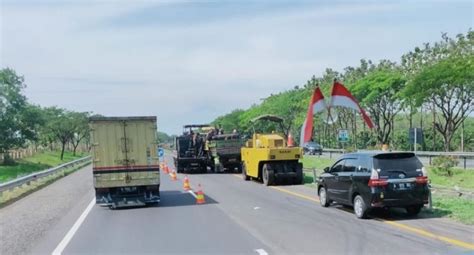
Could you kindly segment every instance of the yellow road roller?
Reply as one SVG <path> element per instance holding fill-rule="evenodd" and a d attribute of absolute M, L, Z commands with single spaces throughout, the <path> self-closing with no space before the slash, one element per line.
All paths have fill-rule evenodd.
<path fill-rule="evenodd" d="M 254 131 L 253 138 L 246 141 L 245 146 L 241 148 L 242 166 L 243 180 L 255 179 L 263 182 L 266 186 L 284 184 L 303 184 L 303 168 L 299 160 L 302 156 L 303 152 L 301 147 L 288 147 L 284 136 L 273 132 L 269 134 L 263 134 L 255 132 L 255 125 L 257 121 L 269 121 L 277 123 L 282 127 L 283 120 L 281 117 L 273 115 L 262 115 L 252 120 Z"/>

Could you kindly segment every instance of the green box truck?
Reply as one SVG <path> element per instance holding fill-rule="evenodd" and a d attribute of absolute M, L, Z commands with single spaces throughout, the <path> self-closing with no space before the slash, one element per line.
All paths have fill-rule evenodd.
<path fill-rule="evenodd" d="M 93 163 L 93 180 L 96 196 L 96 203 L 109 206 L 113 208 L 118 207 L 144 205 L 151 203 L 156 203 L 160 201 L 159 189 L 160 185 L 160 176 L 159 161 L 157 153 L 157 130 L 156 117 L 91 117 L 89 123 L 91 130 L 91 140 Z"/>

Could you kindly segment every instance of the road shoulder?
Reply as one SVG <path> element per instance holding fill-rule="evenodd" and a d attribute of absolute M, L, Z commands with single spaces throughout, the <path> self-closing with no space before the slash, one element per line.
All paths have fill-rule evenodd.
<path fill-rule="evenodd" d="M 90 200 L 93 194 L 91 168 L 89 165 L 19 200 L 12 204 L 0 209 L 0 244 L 0 254 L 9 254 L 44 253 L 51 250 L 46 246 L 53 246 L 57 245 L 56 241 L 60 241 L 63 235 L 68 231 L 70 223 L 76 219 Z M 44 247 L 36 247 L 40 242 Z M 47 238 L 48 242 L 40 241 Z M 63 224 L 64 228 L 57 228 Z M 59 240 L 54 240 L 57 236 Z"/>

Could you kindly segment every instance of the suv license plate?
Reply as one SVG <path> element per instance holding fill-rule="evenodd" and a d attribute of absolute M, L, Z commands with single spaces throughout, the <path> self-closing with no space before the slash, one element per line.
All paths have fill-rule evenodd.
<path fill-rule="evenodd" d="M 412 188 L 412 184 L 410 183 L 397 183 L 399 184 L 394 184 L 394 189 L 397 190 L 405 190 L 410 189 Z"/>

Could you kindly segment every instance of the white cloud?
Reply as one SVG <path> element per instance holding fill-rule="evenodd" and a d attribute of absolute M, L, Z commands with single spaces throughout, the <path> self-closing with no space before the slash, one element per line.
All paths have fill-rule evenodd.
<path fill-rule="evenodd" d="M 268 95 L 303 83 L 314 74 L 318 75 L 327 67 L 341 69 L 348 65 L 355 65 L 363 57 L 374 59 L 387 58 L 396 60 L 402 53 L 423 42 L 438 39 L 440 31 L 465 32 L 469 24 L 461 26 L 462 21 L 450 19 L 445 27 L 426 27 L 397 20 L 410 8 L 402 4 L 384 4 L 334 5 L 265 13 L 258 15 L 215 20 L 200 23 L 168 24 L 153 23 L 136 25 L 114 25 L 113 21 L 147 8 L 157 8 L 155 1 L 102 1 L 85 3 L 4 4 L 2 10 L 1 67 L 10 66 L 25 76 L 28 85 L 27 94 L 32 101 L 44 105 L 57 105 L 75 110 L 87 110 L 109 115 L 157 115 L 164 130 L 168 132 L 178 132 L 180 125 L 189 122 L 207 122 L 217 116 L 237 107 L 246 107 Z M 384 15 L 390 19 L 388 23 L 375 20 Z M 367 17 L 375 16 L 374 21 Z"/>

